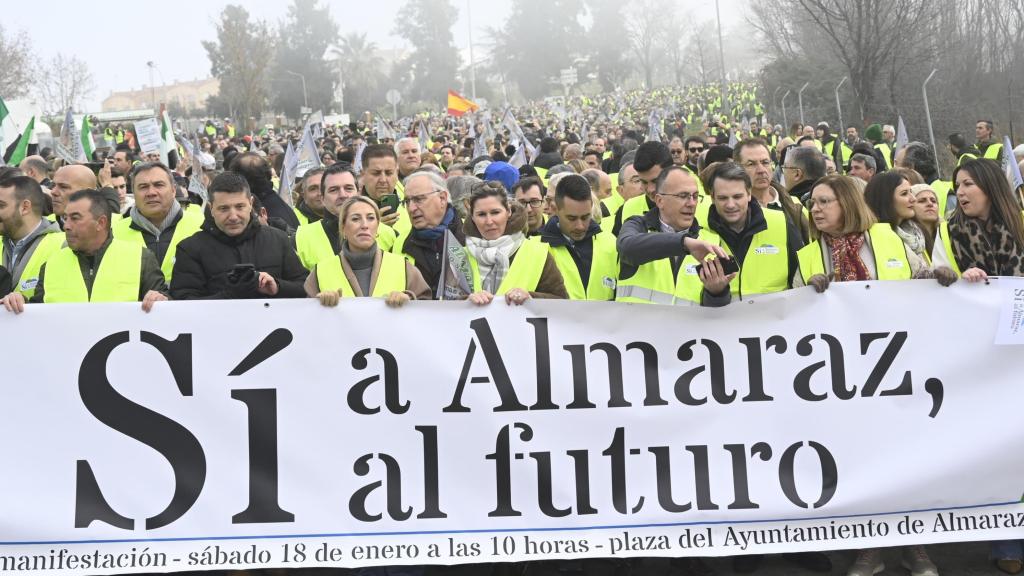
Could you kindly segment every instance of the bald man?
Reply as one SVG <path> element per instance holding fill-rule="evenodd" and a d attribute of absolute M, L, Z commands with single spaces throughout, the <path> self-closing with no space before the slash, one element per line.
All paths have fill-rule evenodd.
<path fill-rule="evenodd" d="M 95 174 L 87 167 L 83 165 L 67 165 L 58 169 L 54 176 L 54 183 L 51 193 L 53 204 L 53 214 L 49 217 L 57 223 L 64 230 L 64 212 L 70 195 L 78 190 L 99 188 Z"/>
<path fill-rule="evenodd" d="M 53 187 L 53 183 L 49 178 L 49 165 L 43 157 L 38 155 L 34 155 L 24 158 L 19 167 L 26 175 L 34 179 L 43 187 L 48 189 Z"/>

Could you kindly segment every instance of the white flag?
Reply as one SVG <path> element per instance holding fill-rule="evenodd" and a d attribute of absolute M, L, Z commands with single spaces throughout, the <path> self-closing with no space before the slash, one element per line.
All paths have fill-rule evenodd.
<path fill-rule="evenodd" d="M 293 177 L 298 178 L 303 177 L 308 170 L 322 166 L 321 159 L 315 142 L 312 133 L 311 125 L 307 123 L 303 130 L 302 136 L 297 151 L 298 160 Z"/>
<path fill-rule="evenodd" d="M 909 140 L 907 132 L 902 116 L 899 116 L 894 151 L 904 147 L 909 143 Z"/>
<path fill-rule="evenodd" d="M 292 192 L 291 193 L 298 163 L 298 155 L 295 148 L 289 139 L 284 158 L 278 194 L 288 205 L 293 206 Z M 302 143 L 298 144 L 301 148 Z"/>
<path fill-rule="evenodd" d="M 65 121 L 62 127 L 60 136 L 56 143 L 56 147 L 57 155 L 70 164 L 79 163 L 88 161 L 83 148 L 79 131 L 74 121 L 71 109 L 69 108 L 66 113 Z"/>

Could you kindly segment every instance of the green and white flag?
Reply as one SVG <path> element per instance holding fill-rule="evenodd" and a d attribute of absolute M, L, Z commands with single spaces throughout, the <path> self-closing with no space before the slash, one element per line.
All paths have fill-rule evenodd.
<path fill-rule="evenodd" d="M 35 116 L 33 116 L 30 120 L 24 131 L 20 136 L 15 149 L 8 162 L 11 165 L 19 165 L 21 162 L 27 155 L 28 146 L 34 132 Z"/>
<path fill-rule="evenodd" d="M 81 145 L 84 152 L 85 156 L 90 162 L 93 157 L 93 154 L 95 150 L 95 142 L 92 133 L 92 126 L 87 114 L 83 116 L 80 133 Z"/>
<path fill-rule="evenodd" d="M 13 140 L 18 131 L 14 123 L 14 120 L 2 98 L 0 98 L 0 165 L 4 165 L 3 157 L 7 148 Z"/>
<path fill-rule="evenodd" d="M 161 140 L 160 151 L 161 161 L 165 166 L 169 166 L 169 152 L 176 149 L 176 142 L 173 131 L 171 122 L 168 114 L 166 108 L 162 107 L 161 114 L 161 128 L 160 132 Z"/>

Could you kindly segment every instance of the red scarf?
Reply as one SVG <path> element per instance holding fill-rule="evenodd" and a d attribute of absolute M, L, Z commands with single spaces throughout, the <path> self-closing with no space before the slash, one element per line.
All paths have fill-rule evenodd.
<path fill-rule="evenodd" d="M 828 243 L 830 248 L 833 267 L 833 281 L 839 282 L 850 281 L 863 281 L 870 280 L 870 275 L 866 266 L 860 257 L 859 252 L 865 241 L 864 233 L 853 233 L 838 237 L 828 236 Z"/>

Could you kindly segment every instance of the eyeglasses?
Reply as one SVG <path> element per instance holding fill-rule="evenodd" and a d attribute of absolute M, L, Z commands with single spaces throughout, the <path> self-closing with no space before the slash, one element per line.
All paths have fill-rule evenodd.
<path fill-rule="evenodd" d="M 699 153 L 703 152 L 704 148 L 702 147 L 696 147 L 694 148 L 688 148 L 688 152 L 692 154 L 695 153 Z"/>
<path fill-rule="evenodd" d="M 538 208 L 541 207 L 544 201 L 543 199 L 530 199 L 528 200 L 524 199 L 516 200 L 521 206 L 526 207 Z"/>
<path fill-rule="evenodd" d="M 689 193 L 684 192 L 680 193 L 660 193 L 657 195 L 664 196 L 673 197 L 678 199 L 684 202 L 690 201 L 694 201 L 698 203 L 702 201 L 704 196 L 701 194 L 696 192 L 694 193 Z"/>
<path fill-rule="evenodd" d="M 813 208 L 817 206 L 823 209 L 825 209 L 837 201 L 835 198 L 823 198 L 817 199 L 811 198 L 809 201 L 809 207 Z"/>
<path fill-rule="evenodd" d="M 759 166 L 770 169 L 772 165 L 772 161 L 768 159 L 760 161 L 755 161 L 751 160 L 743 163 L 742 166 L 749 169 Z"/>
<path fill-rule="evenodd" d="M 799 170 L 800 168 L 795 166 L 787 165 L 783 165 L 782 168 L 784 170 Z"/>
<path fill-rule="evenodd" d="M 673 155 L 679 155 L 683 154 L 684 150 L 680 149 L 671 149 L 670 152 Z"/>
<path fill-rule="evenodd" d="M 411 205 L 422 206 L 427 200 L 430 196 L 439 192 L 438 190 L 433 190 L 431 192 L 413 197 L 412 196 L 408 196 L 400 202 L 401 204 L 407 208 Z"/>

